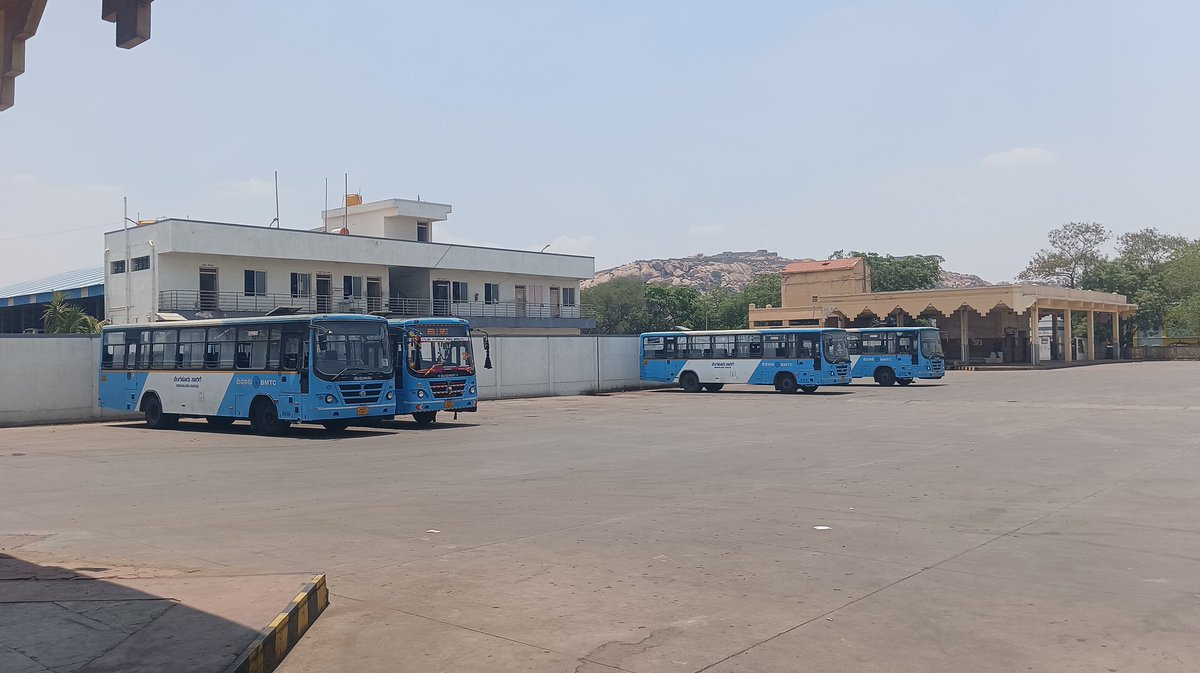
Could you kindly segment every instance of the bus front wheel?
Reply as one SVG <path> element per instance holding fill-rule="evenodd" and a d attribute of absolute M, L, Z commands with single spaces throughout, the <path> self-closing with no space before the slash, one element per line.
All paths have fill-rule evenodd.
<path fill-rule="evenodd" d="M 793 375 L 785 373 L 780 375 L 776 382 L 776 387 L 779 392 L 786 394 L 792 394 L 796 392 L 798 388 L 797 382 Z"/>
<path fill-rule="evenodd" d="M 812 393 L 817 390 L 818 386 L 814 385 L 802 385 L 798 388 L 804 393 Z"/>
<path fill-rule="evenodd" d="M 881 386 L 891 386 L 895 384 L 897 380 L 895 373 L 891 368 L 886 367 L 882 367 L 877 369 L 874 376 L 876 382 Z"/>
<path fill-rule="evenodd" d="M 684 372 L 680 377 L 680 385 L 685 392 L 694 393 L 701 391 L 701 384 L 697 375 L 693 372 Z"/>
<path fill-rule="evenodd" d="M 153 429 L 167 429 L 172 427 L 178 422 L 178 415 L 164 413 L 162 407 L 161 402 L 157 395 L 151 394 L 143 402 L 143 409 L 147 426 Z"/>
<path fill-rule="evenodd" d="M 288 423 L 279 419 L 277 409 L 273 401 L 266 399 L 260 399 L 254 406 L 251 413 L 251 424 L 254 431 L 260 434 L 271 436 L 281 434 L 286 428 Z"/>
<path fill-rule="evenodd" d="M 904 378 L 902 379 L 897 379 L 896 381 L 899 385 L 904 386 L 911 385 L 915 380 L 911 378 Z"/>
<path fill-rule="evenodd" d="M 421 425 L 426 425 L 434 423 L 437 415 L 437 411 L 420 411 L 418 412 L 413 412 L 413 417 L 416 422 Z"/>

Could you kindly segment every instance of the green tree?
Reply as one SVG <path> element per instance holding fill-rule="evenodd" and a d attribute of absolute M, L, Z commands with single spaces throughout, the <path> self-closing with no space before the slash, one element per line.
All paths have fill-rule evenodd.
<path fill-rule="evenodd" d="M 667 328 L 679 326 L 694 327 L 694 319 L 701 297 L 700 292 L 693 287 L 673 286 L 651 283 L 646 283 L 643 288 L 643 295 L 647 312 L 652 322 L 663 325 Z"/>
<path fill-rule="evenodd" d="M 928 289 L 935 288 L 940 279 L 943 257 L 936 255 L 907 255 L 898 257 L 871 252 L 852 251 L 847 253 L 842 249 L 831 254 L 830 259 L 841 259 L 860 257 L 865 259 L 871 274 L 871 287 L 873 292 L 887 292 Z"/>
<path fill-rule="evenodd" d="M 638 278 L 619 278 L 582 290 L 581 301 L 589 310 L 597 323 L 596 332 L 603 334 L 635 334 L 649 330 L 645 329 L 650 322 L 650 317 L 646 309 L 643 291 L 646 283 Z"/>
<path fill-rule="evenodd" d="M 1161 233 L 1155 228 L 1146 228 L 1141 230 L 1122 234 L 1118 237 L 1117 248 L 1119 258 L 1133 264 L 1148 268 L 1160 267 L 1175 258 L 1177 254 L 1184 250 L 1194 242 L 1186 237 Z"/>
<path fill-rule="evenodd" d="M 1192 244 L 1177 253 L 1172 260 L 1165 265 L 1163 276 L 1164 288 L 1172 307 L 1168 310 L 1168 324 L 1200 334 L 1200 242 Z"/>
<path fill-rule="evenodd" d="M 1087 272 L 1106 258 L 1099 250 L 1112 235 L 1103 225 L 1093 222 L 1071 222 L 1051 231 L 1048 236 L 1051 247 L 1038 251 L 1017 278 L 1023 281 L 1048 281 L 1071 288 L 1079 288 L 1081 279 Z"/>
<path fill-rule="evenodd" d="M 52 334 L 93 334 L 99 332 L 104 323 L 89 315 L 80 306 L 67 302 L 65 295 L 55 291 L 42 316 L 45 332 Z"/>

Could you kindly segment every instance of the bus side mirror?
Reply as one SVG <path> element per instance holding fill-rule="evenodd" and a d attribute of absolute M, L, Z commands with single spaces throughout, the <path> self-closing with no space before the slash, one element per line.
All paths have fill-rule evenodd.
<path fill-rule="evenodd" d="M 487 369 L 492 369 L 492 362 L 490 356 L 490 346 L 489 341 L 486 335 L 483 338 L 483 343 L 485 355 L 484 368 Z"/>

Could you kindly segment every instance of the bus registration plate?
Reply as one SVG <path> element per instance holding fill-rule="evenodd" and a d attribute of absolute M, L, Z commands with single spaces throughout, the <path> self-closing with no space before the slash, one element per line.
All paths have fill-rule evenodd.
<path fill-rule="evenodd" d="M 452 410 L 454 406 L 454 402 L 449 400 L 444 403 L 444 409 L 448 410 Z"/>
<path fill-rule="evenodd" d="M 358 416 L 366 416 L 369 412 L 369 408 L 365 406 L 358 406 L 356 412 Z"/>

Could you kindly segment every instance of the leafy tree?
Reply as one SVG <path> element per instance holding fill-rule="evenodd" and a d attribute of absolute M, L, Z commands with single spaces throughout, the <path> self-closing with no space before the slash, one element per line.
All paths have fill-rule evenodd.
<path fill-rule="evenodd" d="M 1139 231 L 1122 234 L 1118 237 L 1117 250 L 1120 259 L 1148 268 L 1158 267 L 1170 261 L 1180 252 L 1193 243 L 1187 237 L 1160 233 L 1156 228 L 1146 228 Z"/>
<path fill-rule="evenodd" d="M 781 303 L 781 276 L 777 273 L 765 273 L 756 275 L 753 279 L 741 293 L 747 305 L 753 303 L 760 308 L 768 305 L 779 307 Z"/>
<path fill-rule="evenodd" d="M 56 291 L 52 297 L 42 317 L 46 333 L 57 334 L 93 334 L 99 332 L 104 323 L 89 315 L 80 306 L 66 302 L 66 296 Z"/>
<path fill-rule="evenodd" d="M 1168 323 L 1174 326 L 1200 333 L 1200 242 L 1196 242 L 1178 252 L 1172 260 L 1165 265 L 1163 280 L 1167 295 L 1172 302 L 1172 306 L 1168 312 Z"/>
<path fill-rule="evenodd" d="M 584 305 L 588 306 L 597 323 L 596 332 L 603 334 L 634 334 L 658 329 L 659 325 L 651 326 L 650 316 L 646 308 L 644 293 L 645 282 L 638 278 L 619 278 L 582 290 L 581 300 Z"/>
<path fill-rule="evenodd" d="M 651 283 L 646 283 L 643 288 L 643 295 L 647 312 L 653 322 L 664 325 L 668 328 L 678 326 L 694 327 L 694 317 L 701 298 L 700 292 L 693 287 L 673 286 Z"/>
<path fill-rule="evenodd" d="M 852 251 L 847 254 L 844 250 L 838 250 L 831 255 L 830 259 L 843 259 L 855 257 L 864 258 L 870 270 L 872 292 L 887 292 L 928 289 L 935 288 L 940 279 L 943 257 L 936 255 L 907 255 L 898 257 L 871 252 Z"/>
<path fill-rule="evenodd" d="M 1023 281 L 1048 281 L 1071 288 L 1077 288 L 1082 278 L 1087 272 L 1106 258 L 1099 250 L 1112 235 L 1103 225 L 1093 222 L 1071 222 L 1049 232 L 1050 248 L 1040 250 L 1017 277 Z"/>

